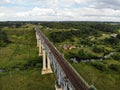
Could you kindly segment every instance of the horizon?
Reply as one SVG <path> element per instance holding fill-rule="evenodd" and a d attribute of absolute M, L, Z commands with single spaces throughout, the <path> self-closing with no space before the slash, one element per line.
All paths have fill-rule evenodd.
<path fill-rule="evenodd" d="M 19 21 L 14 21 L 10 20 L 12 21 L 0 21 L 1 22 L 89 22 L 93 23 L 91 22 L 95 23 L 93 22 L 102 23 L 120 23 L 120 21 L 36 21 L 38 20 L 34 21 L 29 21 L 25 20 L 27 21 L 23 21 L 17 20 Z"/>

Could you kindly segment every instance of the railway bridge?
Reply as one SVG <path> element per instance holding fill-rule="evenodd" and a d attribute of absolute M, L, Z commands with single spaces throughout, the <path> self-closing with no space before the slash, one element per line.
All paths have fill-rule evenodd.
<path fill-rule="evenodd" d="M 42 54 L 43 60 L 43 65 L 41 73 L 44 74 L 50 73 L 54 72 L 56 75 L 56 79 L 55 86 L 56 90 L 94 90 L 94 88 L 86 83 L 81 76 L 78 75 L 78 74 L 67 61 L 54 46 L 40 30 L 36 27 L 35 29 L 36 33 L 37 45 L 38 48 L 39 46 L 39 56 L 41 56 Z"/>

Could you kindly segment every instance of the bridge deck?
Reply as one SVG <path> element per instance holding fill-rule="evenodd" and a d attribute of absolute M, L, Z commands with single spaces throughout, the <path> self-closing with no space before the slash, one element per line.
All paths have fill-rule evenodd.
<path fill-rule="evenodd" d="M 56 49 L 54 47 L 48 40 L 42 32 L 38 29 L 36 29 L 36 32 L 40 35 L 41 35 L 44 41 L 47 45 L 52 53 L 55 57 L 57 61 L 63 70 L 66 75 L 66 76 L 69 80 L 75 89 L 76 90 L 88 90 L 88 86 L 84 85 L 86 84 L 84 83 L 83 82 L 79 77 L 68 64 L 62 56 L 63 55 L 60 55 Z"/>

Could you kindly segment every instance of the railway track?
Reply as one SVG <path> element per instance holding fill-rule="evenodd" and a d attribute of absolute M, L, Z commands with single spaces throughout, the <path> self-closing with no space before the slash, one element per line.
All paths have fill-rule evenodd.
<path fill-rule="evenodd" d="M 62 56 L 62 55 L 59 54 L 59 53 L 49 41 L 43 33 L 38 29 L 36 29 L 37 33 L 39 33 L 42 37 L 44 41 L 44 43 L 46 43 L 52 53 L 55 57 L 57 61 L 61 67 L 64 72 L 66 76 L 66 79 L 67 77 L 75 89 L 76 90 L 89 90 L 89 88 L 79 77 L 75 72 L 69 65 L 66 61 Z"/>

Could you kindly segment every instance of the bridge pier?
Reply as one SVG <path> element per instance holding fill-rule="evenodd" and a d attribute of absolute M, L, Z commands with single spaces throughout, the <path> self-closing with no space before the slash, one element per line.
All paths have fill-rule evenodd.
<path fill-rule="evenodd" d="M 47 72 L 50 73 L 52 73 L 52 70 L 50 64 L 50 59 L 48 55 L 47 56 L 47 70 L 48 68 Z"/>
<path fill-rule="evenodd" d="M 37 47 L 39 47 L 39 37 L 36 31 L 36 35 L 37 43 Z"/>
<path fill-rule="evenodd" d="M 46 56 L 46 52 L 44 48 L 43 50 L 43 65 L 42 72 L 40 73 L 45 74 L 52 73 L 52 70 L 50 64 L 50 60 L 48 56 L 47 54 Z M 46 57 L 47 55 L 47 59 Z"/>
<path fill-rule="evenodd" d="M 39 40 L 39 56 L 43 55 L 42 54 L 42 44 L 40 38 Z"/>
<path fill-rule="evenodd" d="M 43 63 L 42 74 L 46 74 L 47 69 L 46 66 L 46 53 L 44 48 L 43 50 Z"/>
<path fill-rule="evenodd" d="M 42 43 L 42 42 L 39 37 L 36 31 L 37 46 L 38 48 L 39 46 L 39 54 L 37 55 L 41 56 L 42 54 L 43 58 L 43 67 L 41 73 L 43 74 L 52 73 L 52 68 L 51 70 L 50 61 L 49 54 L 47 54 L 43 44 Z M 47 57 L 46 58 L 46 56 L 47 56 Z"/>

